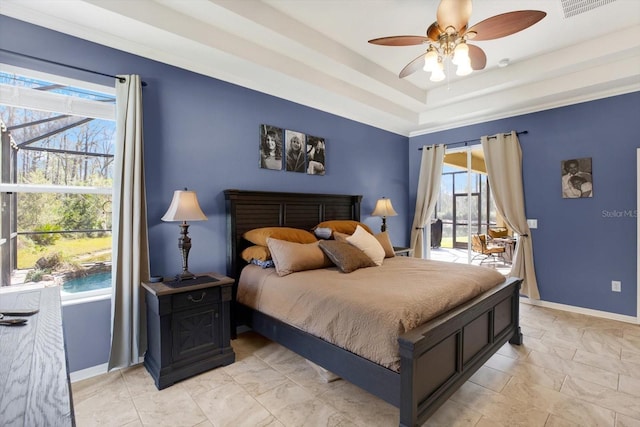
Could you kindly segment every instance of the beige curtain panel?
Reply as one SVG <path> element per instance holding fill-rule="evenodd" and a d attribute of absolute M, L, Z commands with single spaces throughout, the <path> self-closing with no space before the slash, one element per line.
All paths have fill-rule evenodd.
<path fill-rule="evenodd" d="M 427 237 L 426 246 L 423 240 L 425 226 L 430 224 L 430 220 L 436 204 L 439 195 L 445 149 L 444 145 L 423 146 L 421 163 L 416 200 L 416 205 L 413 223 L 411 231 L 411 237 L 410 246 L 416 258 L 423 258 L 429 253 L 430 243 L 430 233 L 427 233 Z"/>
<path fill-rule="evenodd" d="M 535 272 L 532 240 L 526 218 L 522 178 L 522 154 L 516 131 L 513 131 L 509 134 L 499 134 L 491 137 L 483 135 L 481 142 L 484 153 L 489 183 L 494 196 L 496 208 L 507 224 L 519 237 L 516 247 L 512 266 L 511 275 L 523 279 L 521 293 L 533 299 L 540 299 Z"/>
<path fill-rule="evenodd" d="M 146 202 L 143 161 L 142 90 L 140 77 L 136 75 L 127 75 L 116 78 L 116 113 L 117 117 L 116 146 L 114 169 L 114 180 L 112 236 L 113 253 L 112 270 L 112 320 L 111 345 L 108 369 L 127 367 L 139 363 L 139 359 L 146 351 L 146 317 L 144 301 L 144 294 L 141 290 L 141 281 L 149 279 L 149 271 Z"/>

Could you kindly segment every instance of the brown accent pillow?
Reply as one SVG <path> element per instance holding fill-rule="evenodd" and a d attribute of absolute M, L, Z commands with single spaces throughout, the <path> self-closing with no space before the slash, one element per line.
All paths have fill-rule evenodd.
<path fill-rule="evenodd" d="M 375 237 L 384 249 L 385 253 L 385 258 L 395 257 L 395 252 L 391 241 L 388 232 L 384 231 L 375 235 Z"/>
<path fill-rule="evenodd" d="M 352 245 L 346 242 L 333 240 L 323 240 L 318 243 L 319 246 L 334 264 L 344 273 L 349 273 L 360 268 L 373 267 L 377 265 L 364 252 Z"/>
<path fill-rule="evenodd" d="M 307 243 L 297 243 L 271 238 L 267 238 L 267 244 L 278 275 L 283 276 L 290 274 L 294 272 L 323 268 L 332 266 L 332 262 L 319 247 L 319 242 Z"/>
<path fill-rule="evenodd" d="M 271 254 L 267 246 L 254 245 L 247 248 L 242 251 L 241 255 L 243 259 L 247 262 L 249 262 L 253 259 L 264 261 L 271 259 Z"/>
<path fill-rule="evenodd" d="M 339 232 L 351 235 L 355 232 L 357 226 L 359 225 L 372 235 L 373 233 L 369 227 L 365 224 L 358 221 L 350 220 L 330 220 L 319 223 L 314 229 L 319 228 L 331 228 L 334 232 Z"/>
<path fill-rule="evenodd" d="M 244 233 L 243 237 L 255 245 L 267 246 L 267 238 L 271 238 L 298 243 L 309 243 L 316 242 L 317 238 L 311 232 L 301 229 L 286 227 L 264 227 L 250 230 Z"/>

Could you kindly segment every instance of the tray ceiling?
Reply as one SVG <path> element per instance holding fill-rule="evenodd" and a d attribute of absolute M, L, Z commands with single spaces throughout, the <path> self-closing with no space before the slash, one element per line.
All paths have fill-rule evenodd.
<path fill-rule="evenodd" d="M 422 35 L 435 19 L 438 0 L 410 0 L 85 0 L 1 0 L 0 13 L 18 19 L 289 100 L 404 135 L 416 135 L 634 91 L 640 90 L 640 0 L 483 0 L 474 2 L 470 25 L 497 14 L 518 10 L 533 9 L 545 11 L 548 17 L 526 30 L 498 40 L 476 42 L 487 54 L 487 68 L 464 77 L 456 77 L 453 68 L 443 82 L 430 83 L 428 73 L 420 71 L 402 80 L 397 75 L 405 65 L 426 50 L 422 46 L 392 47 L 370 45 L 367 40 L 378 37 L 405 34 Z M 499 68 L 498 63 L 506 58 L 510 64 Z"/>

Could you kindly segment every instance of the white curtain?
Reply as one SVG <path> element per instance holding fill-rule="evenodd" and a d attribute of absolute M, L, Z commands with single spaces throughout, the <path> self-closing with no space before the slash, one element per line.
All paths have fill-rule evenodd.
<path fill-rule="evenodd" d="M 494 196 L 496 208 L 505 221 L 507 225 L 520 236 L 516 247 L 512 266 L 511 275 L 523 279 L 521 293 L 533 299 L 540 299 L 535 272 L 532 240 L 526 218 L 522 177 L 522 152 L 516 132 L 512 130 L 510 134 L 499 134 L 493 137 L 483 136 L 481 141 L 486 163 L 489 184 Z"/>
<path fill-rule="evenodd" d="M 142 90 L 140 77 L 135 75 L 127 75 L 116 78 L 116 94 L 117 134 L 114 170 L 113 219 L 112 227 L 113 245 L 112 278 L 113 276 L 111 346 L 108 369 L 127 367 L 138 363 L 146 348 L 146 319 L 143 293 L 140 281 L 148 279 L 149 269 L 145 190 L 143 161 Z"/>
<path fill-rule="evenodd" d="M 430 224 L 430 220 L 439 194 L 443 162 L 445 151 L 445 145 L 434 145 L 432 146 L 424 146 L 422 150 L 422 155 L 416 200 L 416 205 L 413 223 L 411 231 L 411 239 L 410 246 L 416 258 L 423 258 L 425 254 L 423 252 L 425 245 L 427 254 L 430 246 L 430 235 L 428 232 L 426 246 L 423 240 L 424 231 L 424 227 Z"/>

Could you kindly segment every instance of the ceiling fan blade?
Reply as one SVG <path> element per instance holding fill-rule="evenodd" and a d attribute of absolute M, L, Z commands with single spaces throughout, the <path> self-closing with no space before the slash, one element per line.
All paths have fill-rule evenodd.
<path fill-rule="evenodd" d="M 472 4 L 471 0 L 441 0 L 437 10 L 437 22 L 440 28 L 444 31 L 449 27 L 453 27 L 457 32 L 467 25 L 472 11 Z"/>
<path fill-rule="evenodd" d="M 399 75 L 400 78 L 403 78 L 419 70 L 423 67 L 424 63 L 424 53 L 419 56 L 406 65 L 401 71 Z"/>
<path fill-rule="evenodd" d="M 469 56 L 471 63 L 471 68 L 474 70 L 481 70 L 485 68 L 487 59 L 484 51 L 480 47 L 467 43 L 469 50 Z"/>
<path fill-rule="evenodd" d="M 433 22 L 428 28 L 426 33 L 428 38 L 432 41 L 438 41 L 441 33 L 442 33 L 441 29 L 439 27 L 437 22 Z"/>
<path fill-rule="evenodd" d="M 488 18 L 476 24 L 467 30 L 467 34 L 474 32 L 476 35 L 468 38 L 478 41 L 491 40 L 507 36 L 528 28 L 541 20 L 546 16 L 546 12 L 533 10 L 524 10 L 505 13 Z"/>
<path fill-rule="evenodd" d="M 395 36 L 383 37 L 370 40 L 368 42 L 373 44 L 389 46 L 403 46 L 418 45 L 430 42 L 429 41 L 429 37 L 424 36 L 402 35 L 404 36 Z"/>

